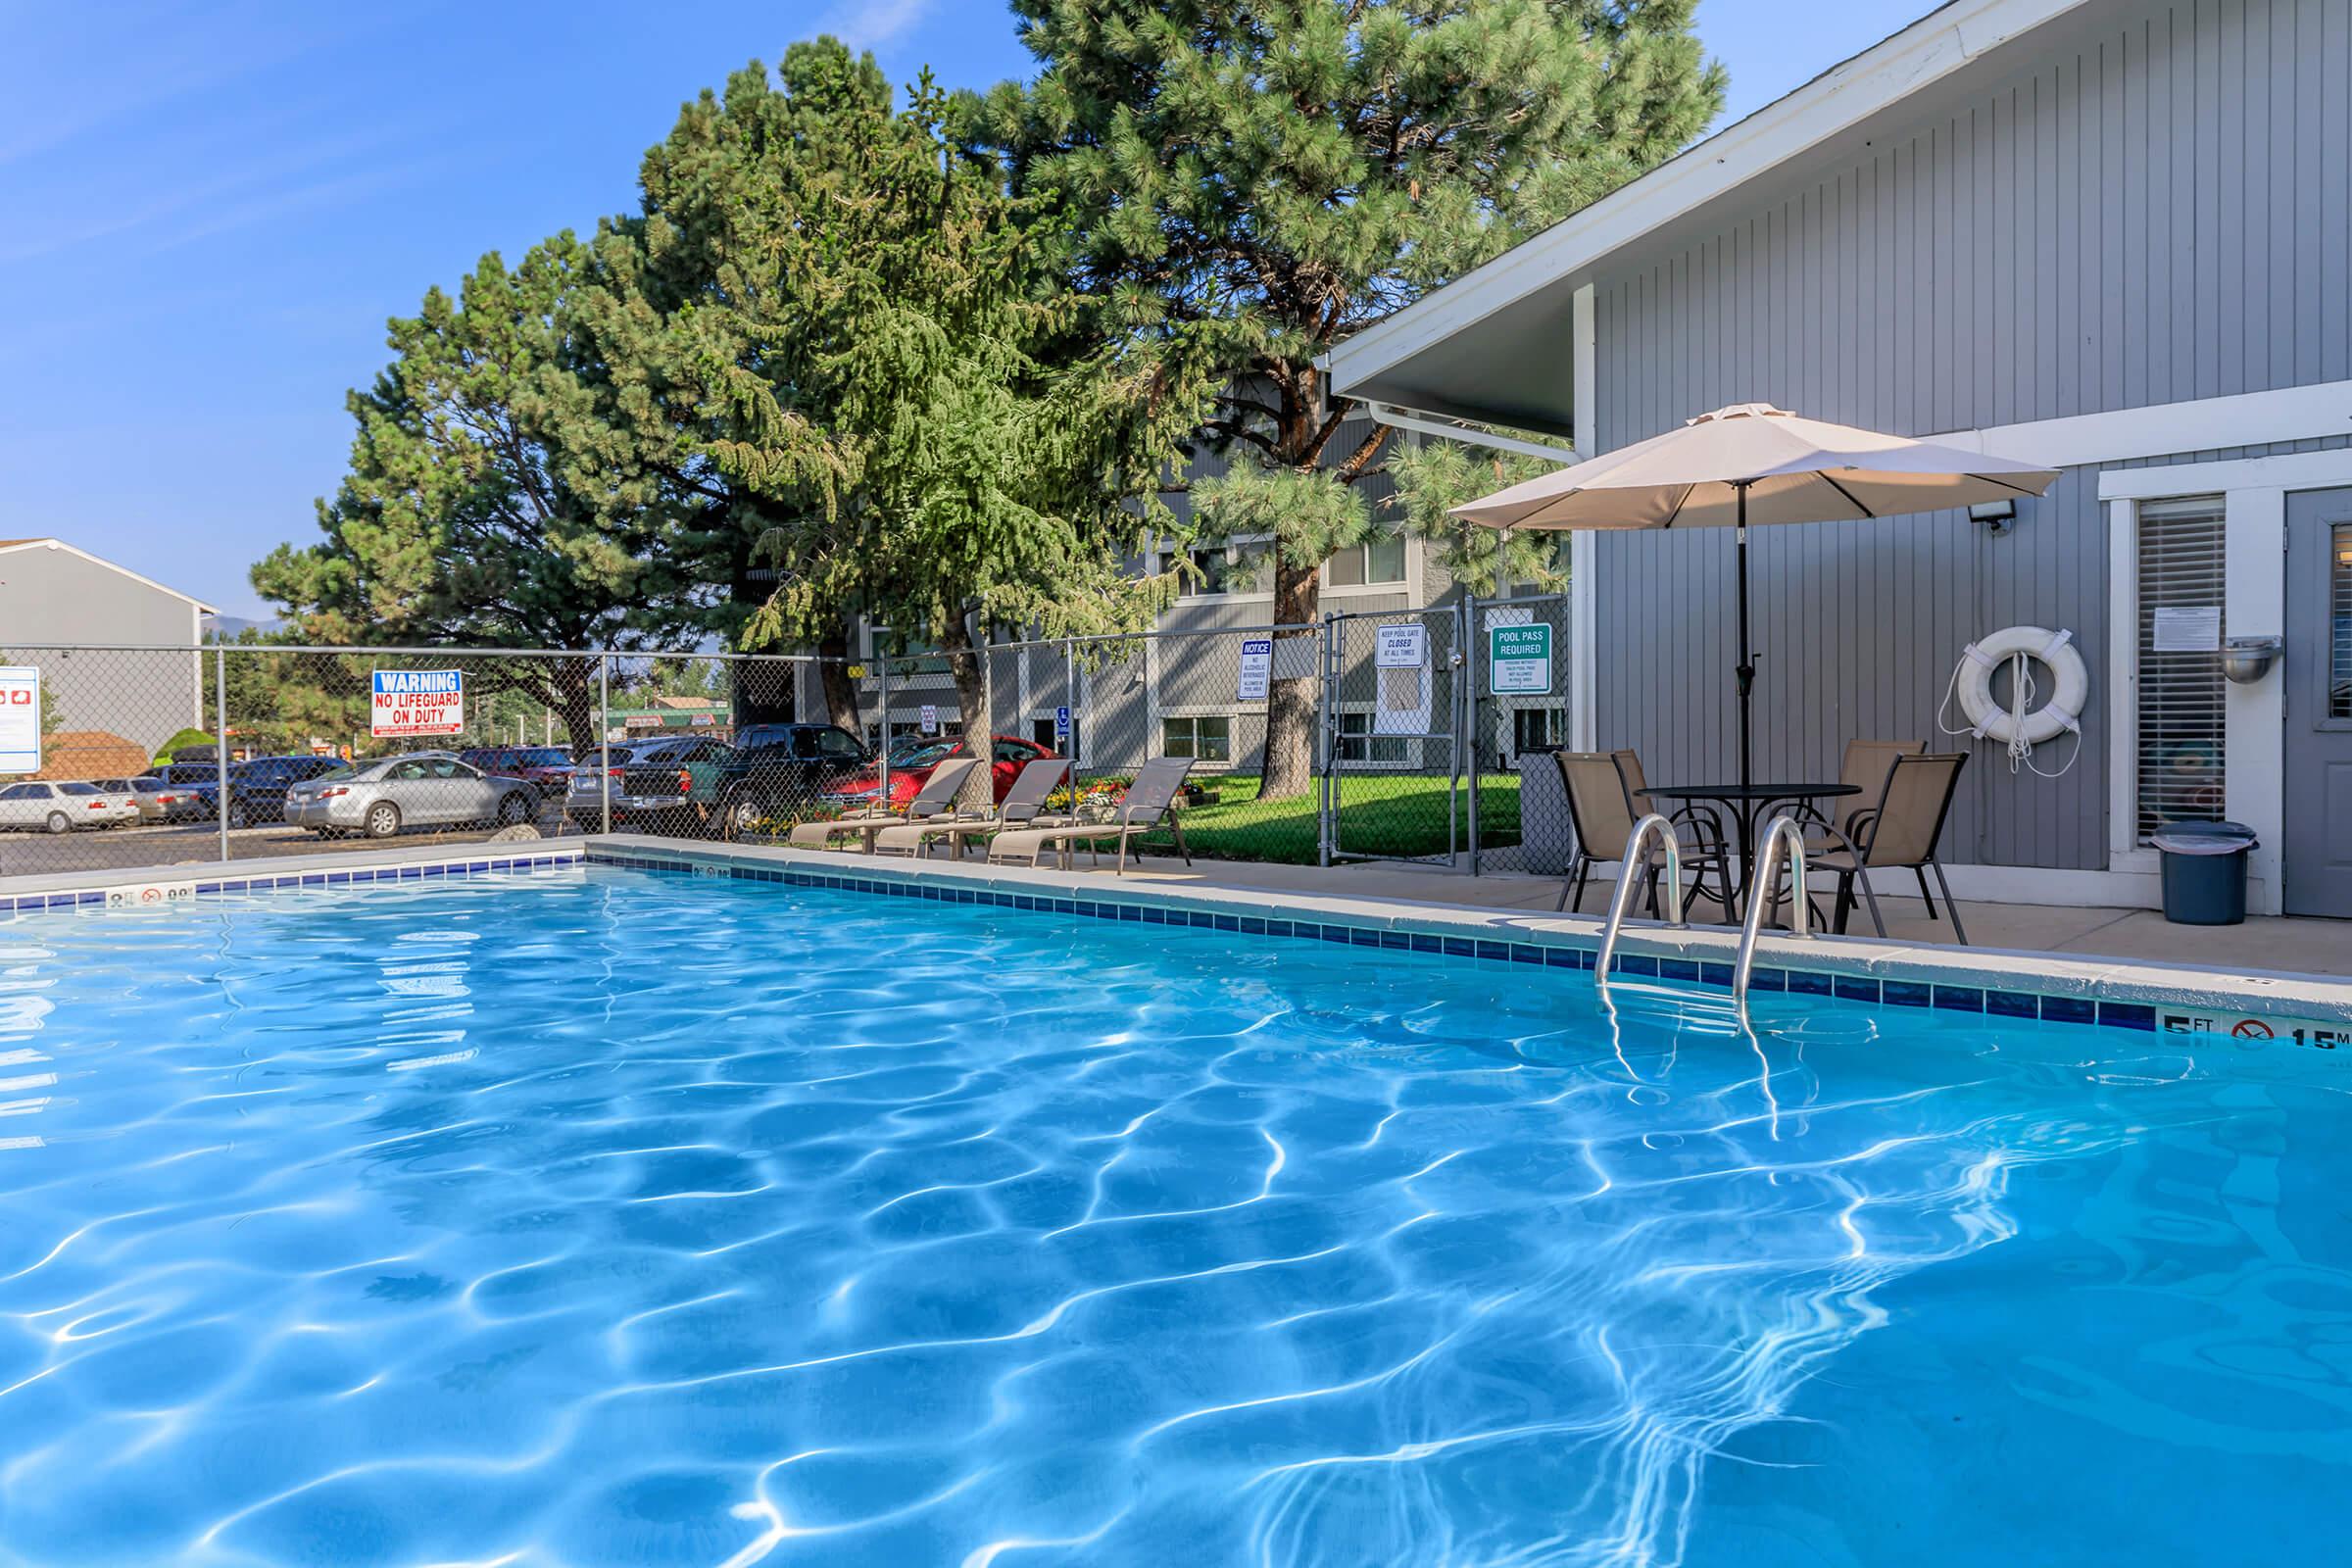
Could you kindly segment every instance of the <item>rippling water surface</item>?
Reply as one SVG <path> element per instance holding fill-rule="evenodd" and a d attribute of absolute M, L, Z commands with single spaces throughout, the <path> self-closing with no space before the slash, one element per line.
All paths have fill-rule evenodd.
<path fill-rule="evenodd" d="M 998 1565 L 2080 1564 L 2339 1560 L 2352 1436 L 2352 1062 L 2190 1051 L 2164 1037 L 1772 1000 L 1751 1038 L 1709 1004 L 1628 997 L 1612 1021 L 1576 976 L 1301 943 L 602 870 L 515 882 L 274 898 L 119 917 L 25 917 L 0 926 L 0 1562 Z"/>

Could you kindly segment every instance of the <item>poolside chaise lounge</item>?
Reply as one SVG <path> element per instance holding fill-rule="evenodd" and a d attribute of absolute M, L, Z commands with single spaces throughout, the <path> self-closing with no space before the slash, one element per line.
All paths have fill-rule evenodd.
<path fill-rule="evenodd" d="M 992 836 L 1009 828 L 1060 826 L 1074 820 L 1064 815 L 1045 815 L 1045 807 L 1054 791 L 1069 780 L 1072 760 L 1062 757 L 1042 757 L 1027 762 L 993 814 L 985 816 L 947 816 L 919 822 L 901 822 L 883 829 L 873 840 L 873 851 L 878 854 L 920 856 L 931 845 L 944 839 L 952 857 L 961 857 L 967 840 Z"/>
<path fill-rule="evenodd" d="M 1081 823 L 1000 832 L 989 841 L 988 859 L 994 863 L 1025 856 L 1033 867 L 1048 847 L 1059 847 L 1063 868 L 1071 866 L 1074 847 L 1084 843 L 1099 862 L 1101 844 L 1109 839 L 1117 842 L 1116 873 L 1123 874 L 1131 841 L 1156 829 L 1164 817 L 1186 865 L 1192 864 L 1173 806 L 1193 763 L 1191 759 L 1157 758 L 1146 762 L 1126 791 L 1125 797 L 1108 821 Z"/>
<path fill-rule="evenodd" d="M 937 763 L 904 813 L 872 811 L 831 820 L 797 824 L 791 831 L 788 843 L 797 848 L 832 848 L 835 838 L 859 837 L 861 851 L 871 853 L 876 836 L 889 827 L 940 816 L 953 810 L 955 799 L 977 758 L 955 756 Z"/>

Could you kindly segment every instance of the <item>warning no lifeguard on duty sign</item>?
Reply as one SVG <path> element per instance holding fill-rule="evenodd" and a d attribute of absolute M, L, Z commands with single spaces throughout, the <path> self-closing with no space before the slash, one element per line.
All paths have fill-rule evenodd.
<path fill-rule="evenodd" d="M 462 733 L 465 720 L 464 673 L 459 670 L 376 670 L 372 672 L 370 737 L 391 738 L 447 736 Z"/>

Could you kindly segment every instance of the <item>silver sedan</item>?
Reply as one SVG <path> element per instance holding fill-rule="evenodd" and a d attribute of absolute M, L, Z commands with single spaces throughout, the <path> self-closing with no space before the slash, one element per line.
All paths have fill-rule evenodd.
<path fill-rule="evenodd" d="M 284 811 L 286 821 L 328 838 L 356 833 L 385 839 L 409 827 L 498 824 L 511 825 L 533 820 L 539 806 L 536 789 L 521 780 L 488 775 L 447 753 L 421 753 L 358 763 L 289 787 Z"/>

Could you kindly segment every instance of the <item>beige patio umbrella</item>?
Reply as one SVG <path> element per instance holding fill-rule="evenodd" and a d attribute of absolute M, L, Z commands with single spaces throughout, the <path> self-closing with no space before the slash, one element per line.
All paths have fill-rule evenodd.
<path fill-rule="evenodd" d="M 1805 418 L 1764 403 L 1731 405 L 1690 420 L 1678 429 L 1514 486 L 1451 510 L 1452 516 L 1498 529 L 1646 529 L 1729 526 L 1737 529 L 1740 784 L 1752 784 L 1752 693 L 1754 670 L 1749 635 L 1749 582 L 1746 531 L 1750 525 L 1870 518 L 2042 495 L 2057 478 L 2056 470 L 1977 452 Z"/>

